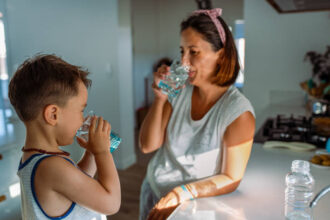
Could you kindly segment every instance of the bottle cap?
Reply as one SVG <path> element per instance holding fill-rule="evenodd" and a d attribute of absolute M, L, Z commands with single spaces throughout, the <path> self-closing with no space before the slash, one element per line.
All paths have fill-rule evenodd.
<path fill-rule="evenodd" d="M 291 167 L 292 171 L 299 172 L 309 172 L 310 168 L 310 165 L 308 161 L 302 160 L 294 160 Z"/>

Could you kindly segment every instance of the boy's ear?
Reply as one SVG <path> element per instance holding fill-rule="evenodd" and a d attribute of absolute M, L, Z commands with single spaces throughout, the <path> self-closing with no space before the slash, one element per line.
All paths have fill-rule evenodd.
<path fill-rule="evenodd" d="M 46 122 L 47 123 L 53 126 L 57 124 L 59 111 L 59 107 L 57 105 L 51 104 L 52 105 L 47 105 L 44 110 L 43 112 L 43 116 Z"/>

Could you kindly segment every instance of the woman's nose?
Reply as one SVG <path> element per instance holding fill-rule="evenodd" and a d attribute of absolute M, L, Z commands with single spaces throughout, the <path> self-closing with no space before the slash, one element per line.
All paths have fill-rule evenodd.
<path fill-rule="evenodd" d="M 183 54 L 181 58 L 181 62 L 183 66 L 190 66 L 190 61 L 188 56 Z"/>

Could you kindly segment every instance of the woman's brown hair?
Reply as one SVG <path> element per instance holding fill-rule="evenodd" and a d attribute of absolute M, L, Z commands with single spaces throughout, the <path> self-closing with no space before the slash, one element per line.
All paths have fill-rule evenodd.
<path fill-rule="evenodd" d="M 221 40 L 218 31 L 216 27 L 209 16 L 204 14 L 195 14 L 185 19 L 181 24 L 181 32 L 185 30 L 190 27 L 202 35 L 206 41 L 207 41 L 211 44 L 214 51 L 216 52 L 223 48 L 224 52 L 220 58 L 219 63 L 220 63 L 216 72 L 217 72 L 212 82 L 220 86 L 227 86 L 231 85 L 235 82 L 237 77 L 240 70 L 239 60 L 235 43 L 230 30 L 224 20 L 219 16 L 218 18 L 225 32 L 226 38 L 225 45 Z"/>

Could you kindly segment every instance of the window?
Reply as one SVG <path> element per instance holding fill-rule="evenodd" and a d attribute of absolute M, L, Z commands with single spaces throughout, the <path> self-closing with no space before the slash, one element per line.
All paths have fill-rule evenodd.
<path fill-rule="evenodd" d="M 5 32 L 3 19 L 3 15 L 0 11 L 0 146 L 5 143 L 7 142 L 8 135 L 12 133 L 13 131 L 13 125 L 8 123 L 8 118 L 12 116 L 12 111 L 10 107 L 10 103 L 8 97 L 8 79 L 7 62 L 5 38 Z"/>
<path fill-rule="evenodd" d="M 238 77 L 235 83 L 235 86 L 239 88 L 243 88 L 244 82 L 244 70 L 245 50 L 245 46 L 244 27 L 244 20 L 236 20 L 235 23 L 235 37 L 234 35 L 235 42 L 237 49 L 238 52 L 241 69 L 239 73 Z"/>

